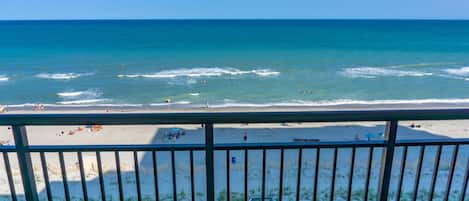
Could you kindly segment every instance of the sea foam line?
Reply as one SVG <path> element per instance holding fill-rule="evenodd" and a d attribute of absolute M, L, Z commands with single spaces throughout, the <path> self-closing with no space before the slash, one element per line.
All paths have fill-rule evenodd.
<path fill-rule="evenodd" d="M 469 104 L 469 98 L 462 98 L 460 99 L 419 99 L 401 100 L 397 99 L 387 100 L 362 100 L 342 99 L 318 101 L 310 101 L 294 100 L 286 102 L 258 103 L 248 103 L 238 102 L 230 100 L 223 104 L 207 104 L 211 108 L 250 107 L 309 107 L 352 105 L 388 105 L 411 104 Z M 154 103 L 148 104 L 126 103 L 119 104 L 105 103 L 99 103 L 102 102 L 107 102 L 111 100 L 107 99 L 82 99 L 84 100 L 66 101 L 57 102 L 57 104 L 52 104 L 44 103 L 43 105 L 47 107 L 139 107 L 144 108 L 149 106 L 152 107 L 159 107 L 171 105 L 185 105 L 196 108 L 207 106 L 204 104 L 193 104 L 188 101 L 182 101 L 170 103 Z M 36 105 L 35 103 L 27 103 L 23 104 L 17 104 L 3 105 L 9 108 L 13 108 L 32 107 Z"/>
<path fill-rule="evenodd" d="M 192 103 L 189 101 L 176 101 L 178 102 L 164 103 L 152 103 L 148 105 L 151 106 L 160 106 L 175 105 L 188 105 Z"/>
<path fill-rule="evenodd" d="M 79 96 L 85 93 L 86 92 L 80 91 L 76 92 L 63 92 L 57 93 L 58 96 L 65 97 L 72 97 Z"/>
<path fill-rule="evenodd" d="M 405 64 L 391 65 L 387 67 L 399 68 L 412 67 L 421 67 L 434 66 L 449 65 L 453 65 L 458 63 L 450 62 L 430 62 L 428 63 L 423 63 Z"/>
<path fill-rule="evenodd" d="M 0 82 L 2 82 L 9 81 L 9 77 L 8 77 L 4 75 L 0 75 Z"/>
<path fill-rule="evenodd" d="M 469 98 L 465 99 L 421 99 L 401 100 L 397 99 L 383 100 L 363 100 L 341 99 L 334 100 L 316 101 L 310 101 L 294 100 L 287 102 L 260 103 L 246 103 L 238 102 L 240 103 L 230 101 L 229 103 L 209 105 L 212 108 L 218 108 L 241 107 L 309 107 L 331 106 L 350 105 L 387 105 L 410 104 L 456 104 L 469 103 Z"/>
<path fill-rule="evenodd" d="M 259 76 L 279 76 L 280 72 L 270 70 L 270 69 L 241 70 L 234 68 L 223 68 L 216 67 L 212 68 L 196 68 L 186 69 L 166 70 L 155 73 L 145 74 L 121 74 L 117 77 L 124 78 L 165 78 L 188 77 L 214 77 L 221 76 L 230 75 L 234 76 L 239 75 L 253 74 Z"/>
<path fill-rule="evenodd" d="M 374 78 L 387 76 L 402 77 L 408 76 L 415 77 L 429 76 L 433 75 L 433 73 L 417 71 L 413 71 L 399 70 L 390 68 L 374 67 L 354 67 L 352 68 L 348 68 L 344 69 L 339 73 L 343 76 L 351 78 Z"/>
<path fill-rule="evenodd" d="M 82 104 L 87 104 L 100 102 L 109 101 L 108 99 L 83 99 L 79 100 L 64 101 L 56 102 L 59 104 L 65 105 Z"/>
<path fill-rule="evenodd" d="M 461 76 L 469 76 L 469 66 L 465 67 L 457 68 L 452 68 L 444 69 L 445 72 L 449 74 Z"/>
<path fill-rule="evenodd" d="M 39 73 L 41 74 L 37 74 L 36 77 L 44 79 L 65 80 L 68 80 L 77 78 L 83 76 L 91 75 L 91 73 Z"/>
<path fill-rule="evenodd" d="M 145 105 L 143 104 L 120 104 L 102 103 L 98 103 L 96 104 L 49 104 L 43 104 L 41 105 L 45 106 L 47 110 L 47 107 L 58 108 L 62 108 L 75 107 L 79 108 L 94 107 L 142 107 Z M 16 104 L 6 105 L 6 107 L 11 108 L 20 108 L 29 107 L 33 107 L 38 104 L 36 103 L 27 103 L 23 104 Z"/>
<path fill-rule="evenodd" d="M 100 93 L 98 91 L 94 90 L 88 90 L 84 91 L 68 91 L 56 93 L 58 94 L 56 95 L 62 98 L 69 98 L 86 97 L 99 97 L 100 95 Z"/>

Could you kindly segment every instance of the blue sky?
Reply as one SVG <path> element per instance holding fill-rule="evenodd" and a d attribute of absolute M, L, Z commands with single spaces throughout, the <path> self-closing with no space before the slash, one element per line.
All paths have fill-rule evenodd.
<path fill-rule="evenodd" d="M 336 18 L 355 19 L 359 18 L 390 19 L 469 19 L 469 0 L 163 0 L 43 0 L 0 0 L 0 20 L 23 19 L 148 19 L 215 18 L 219 19 L 234 18 L 297 18 L 330 19 Z"/>

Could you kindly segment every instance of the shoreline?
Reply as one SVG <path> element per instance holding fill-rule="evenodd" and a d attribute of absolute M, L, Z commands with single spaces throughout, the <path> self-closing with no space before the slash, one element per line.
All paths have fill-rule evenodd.
<path fill-rule="evenodd" d="M 8 105 L 3 106 L 6 110 L 2 114 L 17 114 L 40 113 L 123 113 L 158 113 L 211 112 L 258 112 L 262 111 L 271 112 L 279 111 L 283 112 L 288 111 L 316 111 L 339 110 L 381 110 L 404 109 L 462 109 L 469 108 L 469 103 L 400 103 L 398 104 L 342 104 L 322 106 L 256 106 L 256 105 L 217 107 L 208 107 L 200 105 L 165 104 L 157 105 L 132 104 L 114 105 L 65 105 L 37 104 L 43 106 L 44 108 L 40 110 L 35 110 L 35 104 L 28 104 L 12 106 Z"/>

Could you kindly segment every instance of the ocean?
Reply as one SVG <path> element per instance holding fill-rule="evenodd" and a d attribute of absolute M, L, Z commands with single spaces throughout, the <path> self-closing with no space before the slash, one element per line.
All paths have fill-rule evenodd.
<path fill-rule="evenodd" d="M 37 103 L 53 106 L 106 106 L 165 107 L 167 99 L 176 107 L 212 107 L 319 106 L 350 104 L 449 103 L 469 103 L 469 21 L 407 20 L 111 20 L 107 21 L 89 20 L 85 21 L 0 21 L 0 104 L 12 107 L 21 107 Z"/>

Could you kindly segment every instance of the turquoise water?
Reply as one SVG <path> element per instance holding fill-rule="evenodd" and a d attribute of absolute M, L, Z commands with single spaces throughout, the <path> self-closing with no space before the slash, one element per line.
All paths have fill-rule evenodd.
<path fill-rule="evenodd" d="M 212 107 L 288 105 L 331 105 L 347 103 L 408 103 L 431 102 L 469 102 L 469 21 L 407 21 L 351 20 L 223 21 L 148 21 L 0 21 L 0 96 L 0 104 L 15 106 L 34 103 L 61 105 L 119 105 L 130 104 L 160 106 L 169 98 L 174 105 L 198 106 L 207 104 Z"/>

